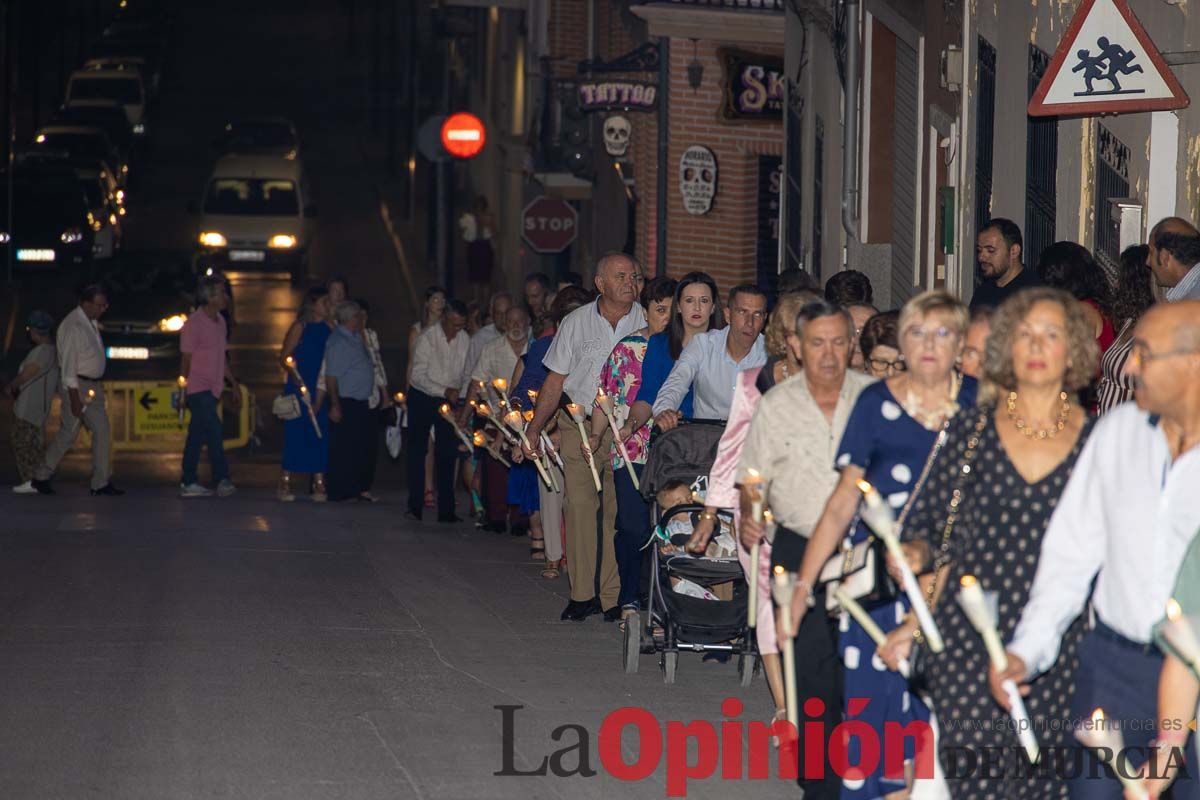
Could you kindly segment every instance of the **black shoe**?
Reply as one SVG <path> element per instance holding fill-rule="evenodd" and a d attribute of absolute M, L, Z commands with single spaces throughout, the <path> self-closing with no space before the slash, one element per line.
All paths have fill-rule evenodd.
<path fill-rule="evenodd" d="M 705 654 L 702 659 L 702 662 L 728 663 L 731 659 L 731 654 L 727 651 L 713 651 Z"/>
<path fill-rule="evenodd" d="M 622 613 L 622 608 L 619 606 L 613 606 L 603 612 L 604 622 L 613 622 L 621 619 Z"/>
<path fill-rule="evenodd" d="M 45 495 L 55 495 L 56 493 L 51 484 L 50 479 L 42 480 L 32 479 L 31 484 L 38 494 Z"/>
<path fill-rule="evenodd" d="M 484 526 L 484 530 L 498 534 L 504 534 L 507 530 L 507 524 L 502 521 L 497 522 L 487 522 Z"/>
<path fill-rule="evenodd" d="M 562 613 L 560 619 L 566 621 L 582 621 L 589 616 L 600 612 L 599 602 L 595 597 L 587 601 L 570 601 Z"/>
<path fill-rule="evenodd" d="M 408 521 L 420 522 L 422 519 L 422 513 L 408 509 L 403 513 L 403 518 Z"/>
<path fill-rule="evenodd" d="M 109 483 L 98 489 L 92 489 L 90 492 L 91 496 L 121 496 L 125 494 L 125 491 L 116 488 L 113 484 Z"/>
<path fill-rule="evenodd" d="M 513 526 L 509 532 L 512 536 L 517 537 L 521 537 L 529 535 L 529 527 Z"/>
<path fill-rule="evenodd" d="M 460 523 L 464 521 L 456 515 L 452 514 L 448 515 L 439 515 L 438 520 L 439 523 L 449 524 Z"/>

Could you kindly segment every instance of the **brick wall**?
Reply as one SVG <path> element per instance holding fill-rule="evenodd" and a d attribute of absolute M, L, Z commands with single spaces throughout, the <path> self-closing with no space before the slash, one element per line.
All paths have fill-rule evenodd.
<path fill-rule="evenodd" d="M 573 79 L 577 77 L 577 63 L 587 57 L 587 3 L 582 0 L 556 0 L 551 6 L 548 24 L 548 33 L 551 77 L 566 79 Z"/>

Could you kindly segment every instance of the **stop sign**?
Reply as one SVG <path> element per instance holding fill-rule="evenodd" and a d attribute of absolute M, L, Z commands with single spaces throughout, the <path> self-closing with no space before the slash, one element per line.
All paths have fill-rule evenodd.
<path fill-rule="evenodd" d="M 534 251 L 541 253 L 557 253 L 562 251 L 575 240 L 577 229 L 577 211 L 566 201 L 556 198 L 541 196 L 525 207 L 522 216 L 522 236 Z"/>

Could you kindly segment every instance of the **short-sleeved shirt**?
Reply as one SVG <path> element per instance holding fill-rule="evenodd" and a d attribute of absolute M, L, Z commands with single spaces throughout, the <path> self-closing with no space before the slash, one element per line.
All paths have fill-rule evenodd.
<path fill-rule="evenodd" d="M 17 373 L 23 372 L 30 364 L 37 364 L 38 370 L 34 377 L 22 386 L 14 404 L 14 413 L 17 418 L 37 426 L 42 426 L 49 414 L 51 403 L 57 391 L 59 383 L 59 375 L 57 364 L 56 348 L 49 344 L 39 344 L 34 347 L 21 363 Z"/>
<path fill-rule="evenodd" d="M 489 342 L 483 349 L 473 369 L 471 379 L 475 381 L 482 381 L 489 384 L 496 378 L 502 378 L 506 381 L 510 380 L 521 355 L 527 350 L 528 345 L 522 346 L 520 355 L 515 352 L 507 336 L 501 336 Z M 524 408 L 530 407 L 526 396 L 518 396 Z"/>
<path fill-rule="evenodd" d="M 997 285 L 995 281 L 985 281 L 976 288 L 970 302 L 970 308 L 974 309 L 982 307 L 997 307 L 1012 295 L 1025 288 L 1040 286 L 1042 282 L 1035 269 L 1026 265 L 1014 279 L 1004 286 Z"/>
<path fill-rule="evenodd" d="M 364 401 L 369 400 L 374 386 L 374 367 L 371 356 L 364 343 L 361 336 L 339 325 L 330 336 L 326 344 L 325 359 L 326 375 L 337 380 L 338 397 Z"/>
<path fill-rule="evenodd" d="M 590 411 L 597 393 L 601 369 L 617 342 L 645 326 L 645 315 L 640 305 L 635 302 L 614 328 L 600 313 L 599 298 L 569 313 L 563 320 L 543 361 L 548 369 L 565 376 L 564 389 L 569 398 Z"/>
<path fill-rule="evenodd" d="M 614 398 L 614 415 L 619 425 L 623 425 L 633 404 L 637 400 L 641 382 L 642 368 L 647 346 L 647 337 L 636 334 L 624 338 L 615 347 L 602 368 L 599 385 L 606 393 Z M 652 423 L 648 422 L 624 440 L 625 450 L 633 464 L 644 464 L 646 460 Z M 614 471 L 623 468 L 624 459 L 619 448 L 615 442 L 611 445 L 610 458 Z"/>
<path fill-rule="evenodd" d="M 227 339 L 227 327 L 224 317 L 219 312 L 213 320 L 202 308 L 188 316 L 180 336 L 180 348 L 182 353 L 191 355 L 190 373 L 187 377 L 186 393 L 190 395 L 207 392 L 219 397 L 222 393 L 224 382 Z"/>

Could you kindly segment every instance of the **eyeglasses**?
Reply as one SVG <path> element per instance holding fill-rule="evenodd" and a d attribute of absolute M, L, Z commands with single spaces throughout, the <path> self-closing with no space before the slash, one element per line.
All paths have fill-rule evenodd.
<path fill-rule="evenodd" d="M 875 358 L 868 358 L 867 363 L 872 370 L 878 372 L 883 372 L 889 370 L 900 372 L 906 370 L 906 362 L 902 359 L 891 361 L 885 359 Z"/>
<path fill-rule="evenodd" d="M 1156 353 L 1152 352 L 1145 344 L 1135 343 L 1131 346 L 1128 364 L 1137 367 L 1143 366 L 1155 360 L 1176 356 L 1196 354 L 1200 351 L 1195 349 L 1174 349 Z"/>
<path fill-rule="evenodd" d="M 958 330 L 944 326 L 939 326 L 935 328 L 926 328 L 922 326 L 912 326 L 905 331 L 905 336 L 916 342 L 923 343 L 930 340 L 939 345 L 949 345 L 959 334 Z"/>

